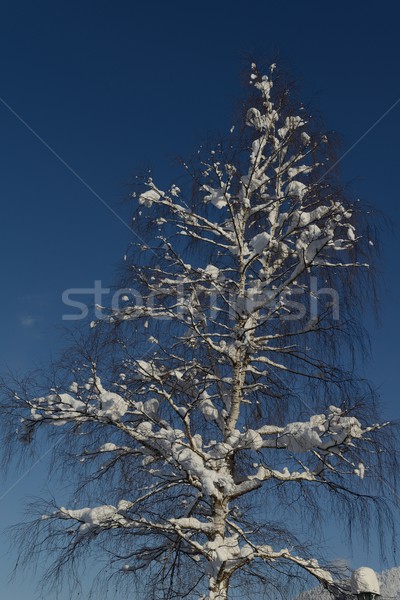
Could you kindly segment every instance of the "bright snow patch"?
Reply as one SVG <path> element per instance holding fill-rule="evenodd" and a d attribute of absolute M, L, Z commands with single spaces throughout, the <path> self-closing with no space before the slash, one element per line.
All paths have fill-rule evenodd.
<path fill-rule="evenodd" d="M 258 254 L 262 253 L 267 246 L 268 246 L 270 239 L 270 234 L 266 232 L 261 232 L 263 233 L 258 234 L 251 240 L 250 244 L 255 253 Z"/>
<path fill-rule="evenodd" d="M 212 203 L 216 208 L 220 209 L 226 206 L 230 196 L 224 189 L 215 189 L 207 185 L 203 185 L 203 189 L 209 193 L 204 197 L 204 201 Z"/>
<path fill-rule="evenodd" d="M 358 594 L 364 592 L 368 592 L 376 594 L 380 594 L 380 588 L 376 573 L 370 568 L 366 567 L 362 567 L 353 572 L 351 580 L 351 589 L 353 594 Z"/>
<path fill-rule="evenodd" d="M 155 190 L 151 189 L 150 189 L 139 196 L 139 203 L 144 205 L 145 207 L 149 208 L 152 206 L 153 202 L 159 200 L 162 195 L 161 193 Z"/>

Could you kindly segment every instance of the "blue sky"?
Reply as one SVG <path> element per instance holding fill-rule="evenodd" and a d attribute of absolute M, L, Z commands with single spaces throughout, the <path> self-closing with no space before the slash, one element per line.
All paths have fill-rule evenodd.
<path fill-rule="evenodd" d="M 62 323 L 62 290 L 71 287 L 91 287 L 97 278 L 107 285 L 115 281 L 115 269 L 129 242 L 129 231 L 73 173 L 22 123 L 21 118 L 106 202 L 126 220 L 130 209 L 119 202 L 130 192 L 129 181 L 137 169 L 151 164 L 158 179 L 170 183 L 174 156 L 189 154 L 208 134 L 229 129 L 248 55 L 277 61 L 300 81 L 303 99 L 311 99 L 324 116 L 328 127 L 342 134 L 344 152 L 354 146 L 341 163 L 344 180 L 351 181 L 353 192 L 391 217 L 394 231 L 383 234 L 383 257 L 379 277 L 382 282 L 381 325 L 372 327 L 373 356 L 366 368 L 373 381 L 381 388 L 386 416 L 399 418 L 397 375 L 399 359 L 399 190 L 399 155 L 400 103 L 380 119 L 400 97 L 398 25 L 400 14 L 396 2 L 374 3 L 338 1 L 334 3 L 253 1 L 249 7 L 239 2 L 109 2 L 36 2 L 3 0 L 0 6 L 0 144 L 2 228 L 0 239 L 1 311 L 0 361 L 22 372 L 58 352 Z M 21 519 L 23 498 L 30 493 L 38 493 L 46 472 L 40 465 L 0 501 L 0 528 Z M 31 582 L 5 583 L 13 558 L 0 552 L 0 579 L 5 595 L 13 600 L 35 600 Z M 379 568 L 377 553 L 355 549 L 354 564 L 365 562 Z M 4 493 L 18 478 L 12 473 L 1 484 Z"/>

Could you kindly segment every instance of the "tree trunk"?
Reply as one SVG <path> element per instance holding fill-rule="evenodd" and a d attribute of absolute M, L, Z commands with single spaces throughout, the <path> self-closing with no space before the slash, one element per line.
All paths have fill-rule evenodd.
<path fill-rule="evenodd" d="M 207 600 L 228 600 L 228 584 L 229 582 L 227 578 L 225 578 L 219 581 L 216 581 L 212 578 L 210 581 L 210 588 L 209 595 Z"/>
<path fill-rule="evenodd" d="M 225 572 L 224 565 L 220 564 L 219 559 L 211 565 L 209 584 L 209 594 L 206 600 L 228 600 L 229 575 Z M 215 500 L 213 510 L 214 532 L 213 541 L 219 546 L 223 547 L 227 546 L 225 537 L 226 529 L 226 520 L 229 510 L 229 505 L 228 500 Z"/>

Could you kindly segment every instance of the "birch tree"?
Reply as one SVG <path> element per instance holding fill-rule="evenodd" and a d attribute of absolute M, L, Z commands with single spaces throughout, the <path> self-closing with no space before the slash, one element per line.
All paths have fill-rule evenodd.
<path fill-rule="evenodd" d="M 277 77 L 274 65 L 263 75 L 253 63 L 245 115 L 223 143 L 200 151 L 195 161 L 184 165 L 183 184 L 161 185 L 149 176 L 132 199 L 135 206 L 134 225 L 142 240 L 125 255 L 124 289 L 115 294 L 113 302 L 53 370 L 51 386 L 29 380 L 26 385 L 4 384 L 4 410 L 13 426 L 9 439 L 31 444 L 49 437 L 76 485 L 69 500 L 49 502 L 30 526 L 21 551 L 27 558 L 41 551 L 55 559 L 49 573 L 58 576 L 65 564 L 75 565 L 84 552 L 103 554 L 106 574 L 118 573 L 127 582 L 137 577 L 147 597 L 216 600 L 238 597 L 254 583 L 263 598 L 283 598 L 287 582 L 312 577 L 330 591 L 341 590 L 329 556 L 318 556 L 318 538 L 330 516 L 350 518 L 354 527 L 369 525 L 368 519 L 382 510 L 380 484 L 386 480 L 392 457 L 385 434 L 386 426 L 377 416 L 371 387 L 355 375 L 356 357 L 363 346 L 363 331 L 356 314 L 371 297 L 368 263 L 373 247 L 372 232 L 365 224 L 362 204 L 346 199 L 334 167 L 330 137 Z"/>

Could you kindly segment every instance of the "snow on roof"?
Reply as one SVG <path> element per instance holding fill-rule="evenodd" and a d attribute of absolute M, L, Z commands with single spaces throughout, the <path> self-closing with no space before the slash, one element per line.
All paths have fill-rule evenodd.
<path fill-rule="evenodd" d="M 351 580 L 351 589 L 353 594 L 358 594 L 364 592 L 370 592 L 376 594 L 380 594 L 380 588 L 377 576 L 373 569 L 366 567 L 361 567 L 353 572 Z"/>

